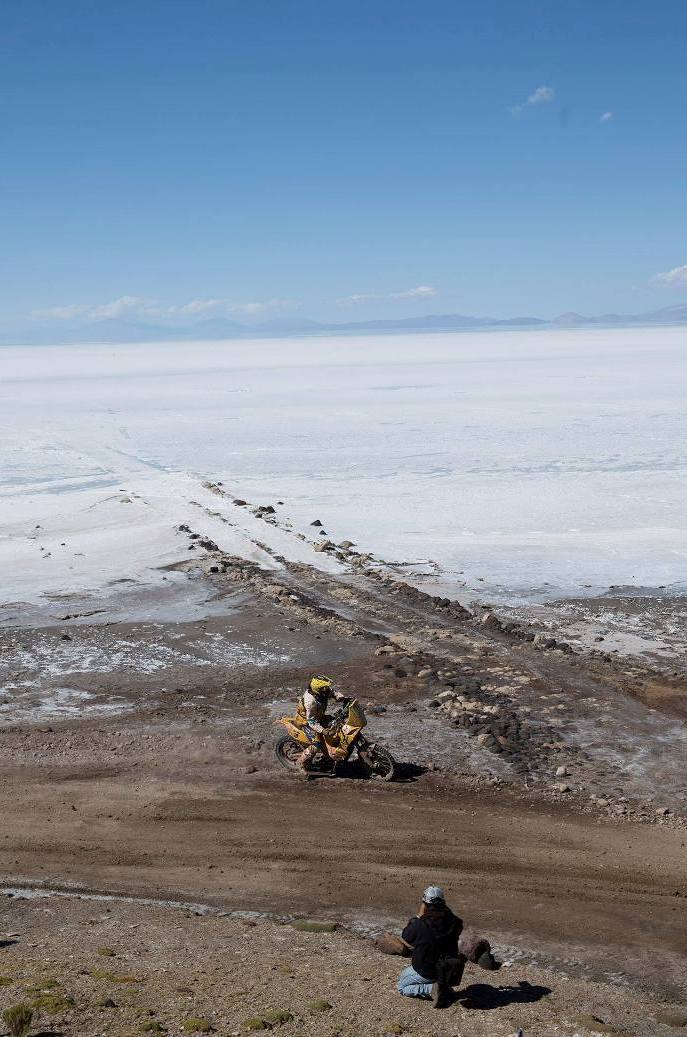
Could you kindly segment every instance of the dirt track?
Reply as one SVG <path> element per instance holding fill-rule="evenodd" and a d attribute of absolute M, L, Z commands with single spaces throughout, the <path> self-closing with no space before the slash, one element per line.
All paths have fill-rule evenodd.
<path fill-rule="evenodd" d="M 323 782 L 293 789 L 288 779 L 247 777 L 234 781 L 228 793 L 219 786 L 218 761 L 211 761 L 196 784 L 191 773 L 183 787 L 163 772 L 153 788 L 144 775 L 138 787 L 101 775 L 57 784 L 51 791 L 25 783 L 2 808 L 8 834 L 3 840 L 2 867 L 4 874 L 59 885 L 79 882 L 89 888 L 206 902 L 232 908 L 333 918 L 371 929 L 397 924 L 410 909 L 416 892 L 431 880 L 443 884 L 463 917 L 491 933 L 508 954 L 516 947 L 546 962 L 578 960 L 577 971 L 600 979 L 620 971 L 678 997 L 685 978 L 679 958 L 687 953 L 687 909 L 684 867 L 684 836 L 670 830 L 604 825 L 515 802 L 462 793 L 426 777 L 412 787 L 371 788 L 358 781 Z"/>

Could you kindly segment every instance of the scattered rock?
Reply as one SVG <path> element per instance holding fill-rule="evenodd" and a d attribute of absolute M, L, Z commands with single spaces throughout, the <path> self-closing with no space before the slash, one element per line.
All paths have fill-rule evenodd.
<path fill-rule="evenodd" d="M 317 519 L 310 523 L 311 526 L 316 527 L 320 527 L 322 526 L 322 522 L 318 519 Z"/>
<path fill-rule="evenodd" d="M 489 629 L 501 629 L 501 623 L 494 613 L 490 612 L 485 612 L 480 621 L 481 625 L 486 627 Z"/>

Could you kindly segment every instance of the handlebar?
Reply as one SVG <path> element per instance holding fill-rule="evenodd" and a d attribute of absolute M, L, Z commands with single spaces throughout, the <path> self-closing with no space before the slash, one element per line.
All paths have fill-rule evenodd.
<path fill-rule="evenodd" d="M 348 697 L 338 700 L 340 706 L 332 716 L 330 727 L 344 719 L 347 714 L 348 709 L 353 699 L 352 697 Z"/>

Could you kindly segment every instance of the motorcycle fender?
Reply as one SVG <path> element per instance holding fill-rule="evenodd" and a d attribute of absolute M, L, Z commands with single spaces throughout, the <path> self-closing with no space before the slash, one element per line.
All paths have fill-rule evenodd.
<path fill-rule="evenodd" d="M 279 721 L 286 729 L 289 734 L 293 738 L 306 746 L 310 744 L 302 728 L 296 725 L 290 717 L 282 717 Z"/>

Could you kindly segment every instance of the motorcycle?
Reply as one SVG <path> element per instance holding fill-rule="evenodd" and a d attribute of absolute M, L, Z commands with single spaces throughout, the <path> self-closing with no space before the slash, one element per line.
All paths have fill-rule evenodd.
<path fill-rule="evenodd" d="M 319 743 L 320 750 L 311 764 L 311 772 L 336 773 L 337 764 L 356 760 L 369 777 L 385 781 L 392 781 L 397 771 L 396 763 L 389 751 L 376 743 L 369 742 L 361 732 L 367 723 L 362 706 L 355 698 L 344 698 L 339 708 L 333 715 Z M 295 769 L 304 750 L 312 744 L 305 731 L 306 723 L 301 716 L 280 717 L 279 721 L 286 729 L 289 734 L 280 738 L 275 745 L 275 751 L 278 761 L 286 768 Z"/>

